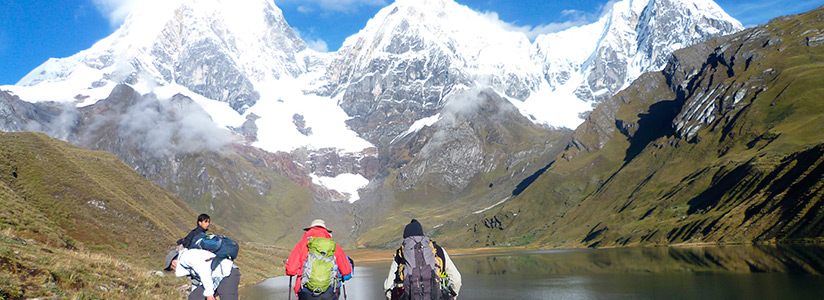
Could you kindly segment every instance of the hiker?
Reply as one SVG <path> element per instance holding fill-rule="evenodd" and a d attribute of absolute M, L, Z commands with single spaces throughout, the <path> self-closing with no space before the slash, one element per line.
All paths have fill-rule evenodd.
<path fill-rule="evenodd" d="M 179 240 L 177 244 L 182 246 L 187 249 L 192 247 L 193 242 L 195 237 L 201 234 L 205 234 L 208 229 L 210 225 L 210 216 L 204 213 L 199 215 L 197 221 L 197 227 L 192 230 L 186 237 L 181 240 Z"/>
<path fill-rule="evenodd" d="M 324 220 L 316 219 L 305 230 L 304 236 L 294 248 L 285 264 L 286 274 L 290 276 L 296 276 L 294 290 L 299 300 L 309 299 L 318 300 L 337 300 L 340 294 L 339 278 L 347 276 L 352 273 L 351 263 L 341 247 L 332 240 L 331 231 L 326 226 Z"/>
<path fill-rule="evenodd" d="M 215 300 L 215 296 L 219 296 L 221 300 L 238 300 L 238 288 L 240 280 L 240 272 L 230 259 L 224 259 L 220 263 L 213 271 L 211 268 L 211 260 L 215 258 L 215 254 L 207 250 L 195 249 L 185 249 L 181 251 L 172 250 L 168 253 L 165 259 L 166 267 L 163 271 L 174 271 L 176 277 L 190 276 L 193 280 L 193 289 L 188 296 L 188 300 Z"/>
<path fill-rule="evenodd" d="M 445 250 L 425 236 L 421 225 L 416 219 L 412 219 L 410 223 L 404 228 L 402 245 L 396 252 L 387 278 L 384 283 L 387 299 L 395 300 L 446 299 L 456 300 L 461 287 L 461 275 Z"/>

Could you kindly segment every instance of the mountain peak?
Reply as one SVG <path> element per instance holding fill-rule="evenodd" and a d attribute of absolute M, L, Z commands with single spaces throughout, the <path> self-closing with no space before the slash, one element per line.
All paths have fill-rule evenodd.
<path fill-rule="evenodd" d="M 361 31 L 347 39 L 339 51 L 328 55 L 315 55 L 289 26 L 272 0 L 231 1 L 227 0 L 169 0 L 155 6 L 143 3 L 118 31 L 87 50 L 65 59 L 51 60 L 29 74 L 20 84 L 56 83 L 50 86 L 40 86 L 36 91 L 61 91 L 66 101 L 75 101 L 76 95 L 103 100 L 115 84 L 127 83 L 142 93 L 152 92 L 151 86 L 180 86 L 195 94 L 230 104 L 232 116 L 242 116 L 262 98 L 284 100 L 301 98 L 309 91 L 338 104 L 350 118 L 346 124 L 372 143 L 390 142 L 415 122 L 439 113 L 451 93 L 475 87 L 491 88 L 508 99 L 533 121 L 552 126 L 574 128 L 582 122 L 581 117 L 595 105 L 619 91 L 643 72 L 659 69 L 673 51 L 741 28 L 713 2 L 708 0 L 624 0 L 613 3 L 611 10 L 595 23 L 537 37 L 533 44 L 522 32 L 507 31 L 498 21 L 451 0 L 398 0 L 378 12 Z M 37 98 L 14 92 L 29 101 L 56 100 L 50 94 Z"/>
<path fill-rule="evenodd" d="M 295 77 L 305 72 L 306 64 L 295 55 L 308 48 L 286 22 L 280 9 L 270 0 L 231 1 L 227 0 L 171 0 L 141 2 L 127 18 L 123 25 L 111 35 L 98 42 L 89 49 L 65 59 L 51 59 L 25 76 L 17 85 L 30 86 L 45 83 L 51 87 L 40 86 L 38 94 L 26 93 L 28 101 L 57 100 L 50 91 L 61 90 L 65 101 L 74 101 L 75 95 L 90 96 L 96 100 L 104 98 L 116 84 L 127 83 L 147 94 L 153 87 L 177 84 L 210 99 L 229 103 L 234 110 L 241 112 L 255 104 L 259 97 L 257 85 L 287 77 Z"/>

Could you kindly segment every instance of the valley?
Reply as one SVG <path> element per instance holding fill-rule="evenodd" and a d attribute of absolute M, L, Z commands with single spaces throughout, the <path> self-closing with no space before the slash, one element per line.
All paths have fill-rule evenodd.
<path fill-rule="evenodd" d="M 422 221 L 425 233 L 459 255 L 482 251 L 748 244 L 818 244 L 824 241 L 824 125 L 824 7 L 746 29 L 711 1 L 618 1 L 595 23 L 529 39 L 521 33 L 506 31 L 467 7 L 450 0 L 398 0 L 384 8 L 336 52 L 320 53 L 307 48 L 271 0 L 251 0 L 253 30 L 241 25 L 234 14 L 215 14 L 230 2 L 217 0 L 208 6 L 177 0 L 158 6 L 159 18 L 142 18 L 140 9 L 114 34 L 75 56 L 47 61 L 14 86 L 0 86 L 0 238 L 0 298 L 62 297 L 79 294 L 108 299 L 172 297 L 187 282 L 154 274 L 166 249 L 189 230 L 199 213 L 210 213 L 218 231 L 241 241 L 242 256 L 237 260 L 246 286 L 283 273 L 282 263 L 311 220 L 321 218 L 334 230 L 334 239 L 365 263 L 396 247 L 404 227 L 412 218 Z"/>

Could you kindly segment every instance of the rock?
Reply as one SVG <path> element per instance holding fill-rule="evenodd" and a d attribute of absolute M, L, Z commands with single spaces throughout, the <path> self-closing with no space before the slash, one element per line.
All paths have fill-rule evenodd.
<path fill-rule="evenodd" d="M 824 44 L 824 34 L 820 34 L 812 37 L 807 37 L 807 46 L 810 47 L 816 47 L 821 45 Z"/>

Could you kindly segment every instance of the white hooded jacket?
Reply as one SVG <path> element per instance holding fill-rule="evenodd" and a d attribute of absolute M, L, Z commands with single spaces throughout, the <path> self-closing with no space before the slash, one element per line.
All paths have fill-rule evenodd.
<path fill-rule="evenodd" d="M 178 266 L 175 271 L 176 278 L 191 275 L 199 279 L 204 288 L 204 297 L 213 296 L 216 289 L 222 279 L 229 276 L 233 268 L 233 264 L 232 260 L 226 259 L 222 260 L 218 267 L 213 272 L 211 269 L 211 261 L 216 255 L 208 250 L 194 249 L 185 249 L 178 253 Z"/>

